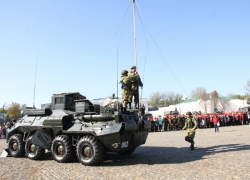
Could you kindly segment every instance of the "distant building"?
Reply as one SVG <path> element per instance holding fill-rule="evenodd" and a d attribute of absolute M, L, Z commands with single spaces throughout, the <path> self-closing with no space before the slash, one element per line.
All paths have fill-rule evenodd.
<path fill-rule="evenodd" d="M 240 107 L 250 106 L 247 104 L 247 100 L 234 99 L 229 97 L 221 97 L 215 102 L 211 100 L 204 101 L 200 99 L 188 99 L 180 103 L 166 107 L 162 107 L 157 111 L 148 111 L 153 114 L 153 116 L 163 115 L 171 111 L 175 111 L 175 108 L 181 114 L 186 114 L 187 111 L 195 112 L 208 113 L 214 113 L 214 109 L 217 108 L 218 111 L 223 112 L 225 113 L 238 111 Z"/>

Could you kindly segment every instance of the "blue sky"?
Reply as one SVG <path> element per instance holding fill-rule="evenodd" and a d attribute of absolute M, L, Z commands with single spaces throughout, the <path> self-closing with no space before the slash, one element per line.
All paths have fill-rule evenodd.
<path fill-rule="evenodd" d="M 1 88 L 0 105 L 15 102 L 32 106 L 33 101 L 36 65 L 37 60 L 36 96 L 35 103 L 38 108 L 41 104 L 50 102 L 52 94 L 66 92 L 79 92 L 89 99 L 105 97 L 117 92 L 117 71 L 119 79 L 121 71 L 125 69 L 129 70 L 131 66 L 135 64 L 133 46 L 133 24 L 131 0 L 121 0 L 91 1 L 77 0 L 73 1 L 59 0 L 50 1 L 12 0 L 0 0 L 0 77 Z M 209 92 L 216 90 L 222 95 L 226 95 L 230 93 L 241 94 L 246 92 L 244 88 L 249 79 L 250 55 L 250 10 L 250 0 L 212 0 L 208 1 L 202 0 L 177 0 L 173 1 L 165 0 L 136 0 L 140 16 L 136 10 L 137 47 L 138 59 L 138 71 L 144 83 L 142 96 L 148 99 L 150 94 L 157 91 L 164 92 L 172 91 L 187 96 L 197 87 L 204 87 Z"/>

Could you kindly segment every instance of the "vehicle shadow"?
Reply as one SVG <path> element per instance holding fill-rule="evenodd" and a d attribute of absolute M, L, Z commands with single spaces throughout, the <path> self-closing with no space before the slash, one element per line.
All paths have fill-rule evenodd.
<path fill-rule="evenodd" d="M 227 144 L 225 145 L 214 146 L 203 148 L 196 148 L 192 151 L 187 147 L 183 148 L 169 147 L 150 147 L 144 146 L 136 149 L 133 154 L 129 155 L 122 155 L 115 153 L 107 153 L 101 166 L 121 166 L 125 165 L 146 164 L 150 165 L 157 164 L 172 164 L 190 162 L 207 158 L 205 156 L 213 155 L 213 154 L 229 152 L 236 151 L 244 151 L 250 149 L 250 145 L 236 144 Z"/>
<path fill-rule="evenodd" d="M 179 148 L 175 147 L 163 147 L 141 146 L 136 149 L 133 154 L 127 155 L 122 155 L 117 153 L 111 152 L 105 154 L 103 162 L 98 166 L 121 166 L 141 164 L 153 165 L 156 164 L 169 164 L 184 163 L 208 158 L 206 156 L 223 153 L 230 152 L 234 152 L 249 151 L 250 145 L 238 144 L 226 144 L 224 145 L 212 146 L 204 148 L 200 147 L 196 148 L 192 152 L 189 147 L 183 147 Z M 40 161 L 54 161 L 51 152 L 46 152 Z M 75 157 L 68 163 L 79 163 L 78 159 Z M 24 156 L 23 158 L 28 158 Z"/>

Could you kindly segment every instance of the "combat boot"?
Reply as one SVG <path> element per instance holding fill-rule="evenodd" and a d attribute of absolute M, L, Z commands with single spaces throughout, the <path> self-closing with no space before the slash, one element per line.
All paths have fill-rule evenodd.
<path fill-rule="evenodd" d="M 191 144 L 190 149 L 193 150 L 194 150 L 194 144 Z"/>

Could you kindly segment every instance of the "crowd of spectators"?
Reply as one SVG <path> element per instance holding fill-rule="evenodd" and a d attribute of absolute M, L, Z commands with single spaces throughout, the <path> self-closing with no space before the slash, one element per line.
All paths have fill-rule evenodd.
<path fill-rule="evenodd" d="M 5 139 L 6 137 L 6 127 L 5 123 L 2 125 L 0 125 L 0 139 Z"/>
<path fill-rule="evenodd" d="M 215 132 L 219 132 L 219 126 L 229 126 L 244 125 L 248 125 L 250 120 L 250 113 L 249 111 L 247 112 L 235 112 L 219 114 L 218 113 L 214 114 L 199 114 L 193 115 L 193 116 L 197 122 L 198 126 L 198 128 L 202 129 L 205 128 L 215 128 Z M 173 131 L 180 130 L 184 127 L 186 118 L 186 115 L 182 114 L 183 115 L 171 115 L 167 114 L 162 118 L 160 115 L 157 117 L 148 116 L 148 120 L 152 121 L 151 122 L 151 130 L 152 132 L 163 131 Z"/>

